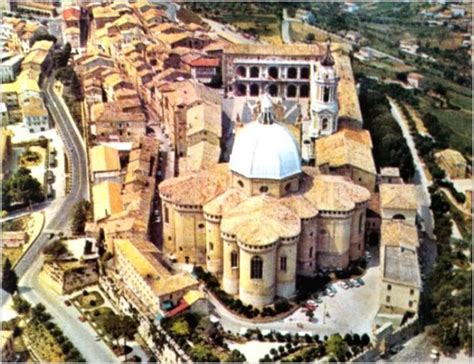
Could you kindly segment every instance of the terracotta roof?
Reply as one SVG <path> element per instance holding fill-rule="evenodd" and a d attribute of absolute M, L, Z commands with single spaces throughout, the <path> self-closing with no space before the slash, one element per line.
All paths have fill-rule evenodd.
<path fill-rule="evenodd" d="M 107 146 L 100 145 L 94 147 L 90 149 L 90 157 L 91 171 L 92 173 L 99 172 L 116 171 L 120 171 L 120 162 L 118 150 Z"/>
<path fill-rule="evenodd" d="M 191 61 L 191 62 L 188 63 L 193 67 L 217 67 L 220 65 L 220 61 L 218 58 L 214 58 L 202 57 Z"/>
<path fill-rule="evenodd" d="M 419 243 L 417 231 L 417 227 L 402 220 L 388 220 L 383 222 L 381 228 L 381 243 L 387 246 L 387 245 L 407 248 L 408 249 L 415 249 L 419 247 Z"/>
<path fill-rule="evenodd" d="M 202 206 L 220 194 L 224 192 L 227 186 L 229 177 L 228 172 L 228 168 L 226 164 L 219 164 L 209 170 L 204 170 L 190 173 L 186 175 L 168 179 L 162 182 L 159 186 L 160 195 L 164 199 L 178 205 L 198 205 Z"/>
<path fill-rule="evenodd" d="M 198 288 L 199 282 L 195 279 L 187 272 L 179 273 L 170 276 L 165 279 L 153 281 L 151 286 L 155 294 L 159 297 L 165 295 L 171 294 L 175 292 L 193 288 Z"/>
<path fill-rule="evenodd" d="M 121 189 L 122 187 L 120 183 L 108 181 L 105 181 L 93 186 L 92 189 L 93 201 L 94 213 L 94 217 L 95 221 L 98 221 L 109 216 L 119 212 L 123 211 L 123 206 L 121 196 Z"/>
<path fill-rule="evenodd" d="M 372 193 L 368 204 L 367 211 L 367 216 L 370 217 L 379 217 L 381 216 L 380 195 L 379 193 Z"/>
<path fill-rule="evenodd" d="M 319 211 L 349 211 L 355 208 L 356 203 L 368 202 L 370 198 L 370 193 L 366 188 L 356 185 L 348 178 L 340 176 L 324 175 L 315 175 L 314 169 L 304 167 L 303 172 L 302 189 L 304 193 L 304 197 L 314 204 Z"/>
<path fill-rule="evenodd" d="M 230 234 L 235 235 L 239 242 L 255 246 L 266 245 L 276 242 L 279 238 L 292 238 L 298 236 L 301 231 L 301 223 L 300 219 L 293 211 L 283 204 L 278 199 L 266 194 L 262 194 L 247 199 L 229 211 L 224 214 L 221 224 L 221 231 Z"/>
<path fill-rule="evenodd" d="M 293 194 L 282 197 L 279 201 L 297 214 L 301 218 L 307 219 L 315 217 L 318 213 L 317 209 L 307 198 L 300 194 Z"/>
<path fill-rule="evenodd" d="M 229 188 L 224 192 L 213 199 L 204 206 L 203 211 L 208 214 L 222 217 L 223 214 L 236 206 L 246 199 L 248 196 L 243 192 L 239 189 L 233 188 Z"/>
<path fill-rule="evenodd" d="M 407 76 L 407 78 L 410 78 L 418 80 L 422 80 L 424 77 L 424 76 L 418 73 L 409 73 Z"/>
<path fill-rule="evenodd" d="M 329 164 L 330 167 L 339 167 L 349 165 L 370 173 L 376 174 L 376 169 L 372 154 L 370 135 L 367 130 L 357 130 L 345 129 L 327 137 L 319 138 L 316 142 L 316 159 L 318 166 Z"/>
<path fill-rule="evenodd" d="M 172 45 L 187 38 L 192 37 L 192 33 L 188 32 L 183 32 L 181 33 L 161 33 L 155 34 L 155 38 L 164 43 L 170 45 Z"/>
<path fill-rule="evenodd" d="M 81 13 L 80 8 L 75 7 L 72 7 L 64 9 L 62 14 L 65 21 L 78 20 L 80 20 L 80 17 Z"/>
<path fill-rule="evenodd" d="M 114 102 L 100 103 L 92 105 L 91 110 L 91 121 L 97 123 L 104 123 L 127 122 L 145 122 L 146 119 L 144 114 L 141 112 L 123 112 L 120 105 L 120 102 Z"/>
<path fill-rule="evenodd" d="M 107 6 L 97 6 L 92 9 L 92 14 L 94 19 L 109 18 L 118 18 L 120 15 L 117 11 Z"/>
<path fill-rule="evenodd" d="M 47 117 L 48 113 L 41 98 L 36 97 L 32 97 L 28 99 L 28 101 L 23 104 L 21 108 L 23 116 L 24 117 Z"/>
<path fill-rule="evenodd" d="M 448 166 L 453 167 L 461 165 L 467 165 L 467 163 L 465 159 L 461 153 L 456 150 L 450 149 L 445 149 L 435 154 L 435 158 L 438 159 Z"/>
<path fill-rule="evenodd" d="M 394 209 L 413 210 L 417 210 L 417 205 L 416 190 L 414 185 L 410 184 L 381 184 L 379 187 L 380 192 L 381 204 L 381 209 Z"/>
<path fill-rule="evenodd" d="M 203 169 L 208 169 L 215 165 L 219 162 L 221 151 L 220 145 L 216 145 L 206 141 L 202 141 L 187 147 L 187 157 L 180 159 L 180 162 L 183 161 L 183 165 L 185 170 L 189 171 L 193 171 Z"/>
<path fill-rule="evenodd" d="M 319 45 L 313 45 L 293 44 L 289 45 L 285 44 L 278 45 L 262 44 L 227 44 L 224 49 L 224 54 L 238 54 L 265 55 L 275 55 L 298 56 L 302 57 L 306 56 L 315 57 L 319 57 L 324 53 L 324 49 Z"/>

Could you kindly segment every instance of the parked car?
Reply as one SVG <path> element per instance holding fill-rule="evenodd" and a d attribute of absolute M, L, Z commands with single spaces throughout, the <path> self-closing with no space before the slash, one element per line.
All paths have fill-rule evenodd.
<path fill-rule="evenodd" d="M 360 286 L 359 282 L 355 279 L 350 279 L 350 282 L 356 287 L 360 287 Z"/>
<path fill-rule="evenodd" d="M 362 286 L 366 284 L 365 283 L 363 279 L 359 277 L 360 278 L 356 278 L 357 282 Z"/>
<path fill-rule="evenodd" d="M 305 308 L 309 311 L 314 311 L 317 307 L 317 306 L 316 302 L 312 300 L 307 300 L 305 304 Z"/>
<path fill-rule="evenodd" d="M 155 223 L 160 223 L 161 222 L 161 218 L 159 215 L 157 216 L 155 221 L 157 222 Z"/>
<path fill-rule="evenodd" d="M 327 295 L 331 297 L 335 296 L 334 295 L 334 292 L 329 288 L 326 288 L 325 291 L 326 295 Z"/>
<path fill-rule="evenodd" d="M 49 183 L 53 183 L 55 179 L 55 177 L 52 171 L 50 170 L 49 169 L 46 173 L 47 181 Z"/>
<path fill-rule="evenodd" d="M 367 251 L 366 251 L 364 255 L 366 260 L 367 260 L 369 261 L 372 257 L 371 253 Z"/>
<path fill-rule="evenodd" d="M 347 290 L 349 287 L 344 281 L 340 281 L 339 284 L 342 288 Z"/>
<path fill-rule="evenodd" d="M 71 302 L 69 300 L 65 300 L 64 302 L 66 306 L 69 306 L 67 307 L 71 306 Z"/>
<path fill-rule="evenodd" d="M 84 316 L 79 316 L 79 320 L 82 322 L 85 322 L 86 320 Z"/>
<path fill-rule="evenodd" d="M 349 288 L 353 288 L 354 286 L 354 285 L 350 280 L 346 280 L 345 282 L 348 286 Z"/>

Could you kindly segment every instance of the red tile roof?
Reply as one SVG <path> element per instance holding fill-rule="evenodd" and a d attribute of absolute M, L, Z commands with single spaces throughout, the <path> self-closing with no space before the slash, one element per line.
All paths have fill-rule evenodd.
<path fill-rule="evenodd" d="M 189 64 L 193 67 L 218 67 L 220 63 L 220 60 L 217 58 L 206 58 L 202 57 L 191 61 Z"/>
<path fill-rule="evenodd" d="M 76 20 L 80 20 L 80 10 L 76 8 L 68 8 L 63 10 L 63 18 L 65 21 Z"/>

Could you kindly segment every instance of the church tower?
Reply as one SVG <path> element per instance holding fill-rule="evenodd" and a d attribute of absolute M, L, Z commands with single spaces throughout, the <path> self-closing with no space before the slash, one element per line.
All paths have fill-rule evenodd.
<path fill-rule="evenodd" d="M 337 131 L 337 120 L 339 108 L 337 97 L 337 89 L 339 78 L 335 70 L 335 62 L 330 49 L 330 43 L 328 40 L 326 52 L 319 62 L 313 65 L 311 84 L 311 97 L 310 101 L 311 111 L 311 122 L 309 130 L 309 138 L 315 139 L 321 136 L 330 135 Z"/>

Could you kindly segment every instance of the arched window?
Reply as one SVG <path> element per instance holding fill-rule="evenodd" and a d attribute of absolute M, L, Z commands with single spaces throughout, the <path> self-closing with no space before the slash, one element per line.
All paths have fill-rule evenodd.
<path fill-rule="evenodd" d="M 269 92 L 270 96 L 274 97 L 278 95 L 278 86 L 275 84 L 271 84 L 269 87 Z"/>
<path fill-rule="evenodd" d="M 309 97 L 309 93 L 310 89 L 308 84 L 304 84 L 300 86 L 300 97 L 305 98 Z"/>
<path fill-rule="evenodd" d="M 268 74 L 271 78 L 276 79 L 280 78 L 279 77 L 279 71 L 277 67 L 270 67 L 268 70 Z"/>
<path fill-rule="evenodd" d="M 261 193 L 265 193 L 268 192 L 268 187 L 264 185 L 260 187 L 260 191 Z"/>
<path fill-rule="evenodd" d="M 397 220 L 405 220 L 405 216 L 402 214 L 395 214 L 392 219 Z"/>
<path fill-rule="evenodd" d="M 237 92 L 238 96 L 245 96 L 247 93 L 247 89 L 246 85 L 242 84 L 238 84 L 237 87 Z"/>
<path fill-rule="evenodd" d="M 302 68 L 301 69 L 300 78 L 303 79 L 309 79 L 309 69 L 308 67 L 304 67 Z"/>
<path fill-rule="evenodd" d="M 329 122 L 327 118 L 323 118 L 322 121 L 322 130 L 327 130 L 329 125 Z"/>
<path fill-rule="evenodd" d="M 287 97 L 291 98 L 296 97 L 297 91 L 297 89 L 295 85 L 288 85 L 287 90 Z"/>
<path fill-rule="evenodd" d="M 263 273 L 263 262 L 262 258 L 258 256 L 254 256 L 251 260 L 251 267 L 250 278 L 253 279 L 262 279 Z"/>
<path fill-rule="evenodd" d="M 259 76 L 259 68 L 255 66 L 254 66 L 250 68 L 250 77 L 253 78 L 258 78 Z"/>
<path fill-rule="evenodd" d="M 247 77 L 247 69 L 245 67 L 241 66 L 239 66 L 236 71 L 237 75 L 241 76 L 242 77 Z"/>
<path fill-rule="evenodd" d="M 287 270 L 287 257 L 285 256 L 281 256 L 280 259 L 280 270 L 284 272 L 288 271 Z"/>
<path fill-rule="evenodd" d="M 297 69 L 294 67 L 290 67 L 287 72 L 287 78 L 292 79 L 296 79 L 297 77 Z"/>
<path fill-rule="evenodd" d="M 238 265 L 238 255 L 236 251 L 232 251 L 231 254 L 231 268 L 236 268 Z"/>
<path fill-rule="evenodd" d="M 250 87 L 250 96 L 258 96 L 259 94 L 259 86 L 256 84 L 251 84 Z"/>
<path fill-rule="evenodd" d="M 329 100 L 329 95 L 330 91 L 328 86 L 325 86 L 323 92 L 323 100 L 324 102 L 328 102 Z"/>
<path fill-rule="evenodd" d="M 313 247 L 311 247 L 309 251 L 309 257 L 312 258 L 313 256 Z"/>
<path fill-rule="evenodd" d="M 364 217 L 362 213 L 359 218 L 359 233 L 363 232 L 362 231 L 363 225 L 363 217 Z"/>

